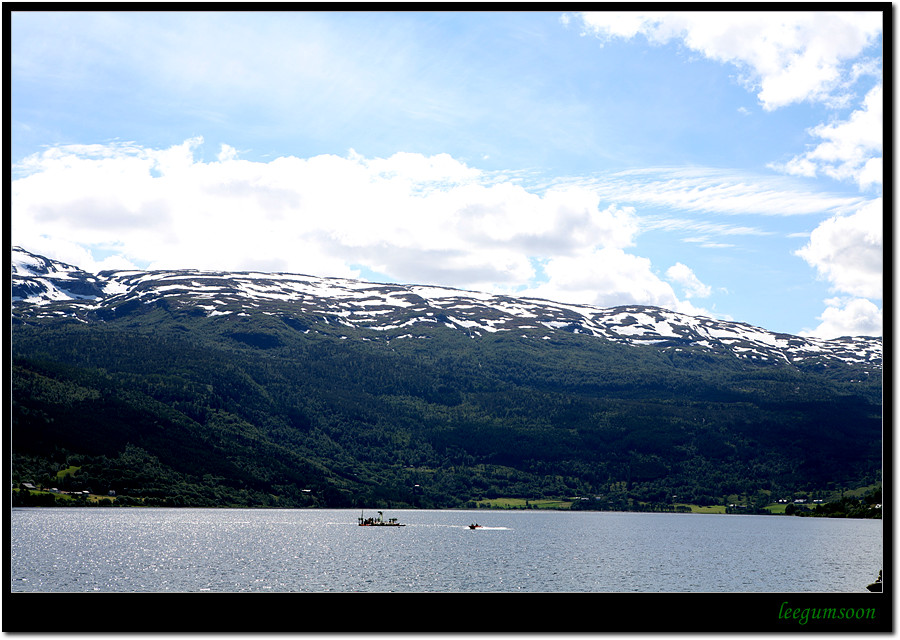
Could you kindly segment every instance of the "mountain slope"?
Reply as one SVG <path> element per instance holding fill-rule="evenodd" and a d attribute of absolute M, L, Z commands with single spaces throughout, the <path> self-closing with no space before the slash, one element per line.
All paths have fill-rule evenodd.
<path fill-rule="evenodd" d="M 82 464 L 70 482 L 162 504 L 305 506 L 460 506 L 488 496 L 591 496 L 591 506 L 620 508 L 635 501 L 662 506 L 673 494 L 698 503 L 720 503 L 726 495 L 820 491 L 877 479 L 881 463 L 881 339 L 814 341 L 648 307 L 602 309 L 412 285 L 386 285 L 284 274 L 195 272 L 104 272 L 96 276 L 17 250 L 14 254 L 12 415 L 16 476 L 47 474 L 61 465 Z"/>
<path fill-rule="evenodd" d="M 383 334 L 414 338 L 418 328 L 442 325 L 476 337 L 499 332 L 515 332 L 539 338 L 560 331 L 589 335 L 624 344 L 678 348 L 689 345 L 751 361 L 818 364 L 833 361 L 860 365 L 866 370 L 880 369 L 882 362 L 881 338 L 853 337 L 826 340 L 773 333 L 747 324 L 686 315 L 659 308 L 633 305 L 603 309 L 595 307 L 472 292 L 442 287 L 379 284 L 335 278 L 321 278 L 280 273 L 172 271 L 106 271 L 95 277 L 80 270 L 15 248 L 13 252 L 13 316 L 19 320 L 70 315 L 85 319 L 109 319 L 147 305 L 186 310 L 212 317 L 262 312 L 278 315 L 298 327 L 320 323 L 368 331 L 371 339 Z M 52 302 L 70 303 L 60 307 Z"/>

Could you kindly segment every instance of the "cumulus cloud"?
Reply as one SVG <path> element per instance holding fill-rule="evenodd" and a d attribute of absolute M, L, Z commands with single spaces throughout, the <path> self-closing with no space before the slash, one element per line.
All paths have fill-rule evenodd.
<path fill-rule="evenodd" d="M 573 303 L 591 304 L 604 307 L 627 304 L 643 304 L 663 307 L 677 310 L 681 304 L 672 287 L 654 274 L 650 260 L 626 253 L 622 249 L 609 247 L 586 252 L 578 255 L 553 257 L 544 264 L 544 271 L 549 277 L 549 282 L 519 293 L 524 295 Z"/>
<path fill-rule="evenodd" d="M 859 74 L 872 67 L 856 60 L 882 32 L 882 12 L 783 12 L 779 11 L 628 12 L 606 12 L 587 12 L 580 15 L 585 31 L 602 39 L 621 38 L 629 39 L 641 34 L 653 43 L 663 44 L 674 40 L 712 60 L 735 65 L 742 71 L 744 84 L 754 90 L 763 108 L 769 111 L 803 101 L 839 103 L 845 100 L 846 76 Z"/>
<path fill-rule="evenodd" d="M 284 271 L 358 278 L 361 267 L 400 281 L 439 284 L 490 291 L 516 292 L 539 281 L 534 260 L 545 260 L 546 289 L 598 304 L 632 302 L 674 307 L 679 303 L 670 286 L 653 274 L 647 259 L 627 253 L 640 229 L 634 209 L 609 203 L 588 187 L 561 184 L 537 194 L 502 176 L 485 174 L 445 154 L 430 156 L 402 152 L 386 158 L 367 158 L 352 151 L 347 156 L 281 157 L 265 162 L 242 159 L 236 149 L 224 144 L 211 162 L 196 159 L 203 139 L 193 138 L 167 149 L 150 149 L 127 143 L 52 148 L 28 158 L 16 168 L 21 177 L 13 181 L 12 234 L 16 242 L 90 268 L 141 265 L 151 268 L 183 268 Z"/>
<path fill-rule="evenodd" d="M 854 298 L 848 299 L 836 298 L 826 300 L 826 309 L 819 318 L 821 324 L 812 330 L 802 332 L 801 335 L 805 335 L 828 339 L 846 336 L 881 336 L 883 332 L 883 310 L 866 298 Z"/>
<path fill-rule="evenodd" d="M 606 307 L 634 304 L 660 307 L 691 315 L 729 318 L 694 305 L 688 300 L 680 299 L 670 284 L 661 279 L 655 272 L 649 259 L 627 253 L 620 248 L 604 247 L 575 255 L 554 257 L 544 261 L 543 268 L 549 279 L 544 283 L 516 292 L 517 296 L 540 298 L 575 304 L 585 304 Z"/>
<path fill-rule="evenodd" d="M 807 244 L 795 253 L 815 269 L 820 277 L 828 281 L 835 292 L 867 298 L 882 299 L 883 291 L 883 202 L 878 198 L 850 215 L 840 215 L 829 218 L 813 231 Z"/>
<path fill-rule="evenodd" d="M 698 297 L 703 298 L 708 297 L 712 291 L 711 287 L 702 283 L 693 271 L 687 266 L 681 263 L 677 263 L 667 270 L 666 276 L 669 280 L 678 284 L 684 288 L 686 298 Z"/>
<path fill-rule="evenodd" d="M 844 296 L 826 300 L 827 307 L 820 319 L 822 323 L 807 334 L 828 338 L 846 335 L 882 335 L 882 310 L 873 300 L 883 300 L 883 203 L 879 198 L 852 214 L 833 216 L 817 227 L 811 234 L 808 243 L 796 253 L 817 271 L 818 276 L 828 282 L 831 290 Z"/>
<path fill-rule="evenodd" d="M 385 158 L 367 158 L 351 151 L 345 156 L 281 157 L 266 161 L 244 160 L 236 149 L 224 144 L 209 162 L 196 159 L 203 139 L 194 138 L 166 149 L 152 149 L 125 142 L 55 147 L 29 157 L 14 168 L 11 226 L 13 242 L 92 271 L 141 267 L 279 271 L 360 278 L 363 269 L 397 281 L 436 284 L 602 306 L 643 303 L 701 315 L 716 315 L 694 307 L 690 301 L 710 297 L 712 289 L 681 261 L 659 276 L 649 259 L 630 252 L 640 232 L 652 229 L 700 233 L 705 246 L 715 237 L 768 233 L 753 227 L 658 216 L 638 217 L 636 209 L 615 202 L 653 203 L 683 209 L 731 213 L 741 198 L 754 213 L 830 211 L 834 214 L 810 235 L 808 244 L 798 252 L 840 296 L 880 299 L 882 259 L 881 200 L 862 206 L 860 200 L 800 193 L 704 170 L 623 173 L 601 179 L 561 182 L 533 191 L 516 178 L 481 172 L 447 155 L 398 154 Z M 654 188 L 647 188 L 647 175 L 654 175 Z M 835 311 L 829 311 L 829 324 L 836 325 Z"/>
<path fill-rule="evenodd" d="M 861 108 L 853 112 L 847 120 L 817 126 L 810 130 L 809 134 L 824 141 L 813 148 L 782 165 L 772 166 L 790 174 L 813 177 L 820 173 L 837 180 L 849 180 L 855 182 L 864 190 L 883 183 L 883 88 L 880 84 L 867 94 Z"/>

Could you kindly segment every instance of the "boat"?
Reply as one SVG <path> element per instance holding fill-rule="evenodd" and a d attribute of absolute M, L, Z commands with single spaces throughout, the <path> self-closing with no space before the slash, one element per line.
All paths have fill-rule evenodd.
<path fill-rule="evenodd" d="M 391 518 L 387 520 L 383 520 L 383 511 L 378 511 L 378 516 L 366 518 L 362 515 L 358 518 L 358 526 L 406 526 L 405 524 L 399 523 L 397 518 Z"/>
<path fill-rule="evenodd" d="M 475 529 L 482 528 L 482 525 L 476 524 L 478 523 L 474 523 L 469 525 L 469 529 Z"/>

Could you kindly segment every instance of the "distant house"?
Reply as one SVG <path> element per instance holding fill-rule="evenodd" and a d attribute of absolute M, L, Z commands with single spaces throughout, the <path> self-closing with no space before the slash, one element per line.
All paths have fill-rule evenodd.
<path fill-rule="evenodd" d="M 20 488 L 22 489 L 31 491 L 36 490 L 36 487 L 31 483 L 21 483 Z"/>

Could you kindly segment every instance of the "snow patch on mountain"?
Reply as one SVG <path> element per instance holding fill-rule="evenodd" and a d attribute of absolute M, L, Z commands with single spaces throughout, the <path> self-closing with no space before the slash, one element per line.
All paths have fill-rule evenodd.
<path fill-rule="evenodd" d="M 783 361 L 793 363 L 834 360 L 880 368 L 882 361 L 882 338 L 852 337 L 828 340 L 778 334 L 742 323 L 690 316 L 661 308 L 634 305 L 606 308 L 469 291 L 439 286 L 389 284 L 281 273 L 239 272 L 209 272 L 193 270 L 130 271 L 105 271 L 95 276 L 70 265 L 47 259 L 17 247 L 13 251 L 13 315 L 24 321 L 31 317 L 77 317 L 84 322 L 86 312 L 103 310 L 130 300 L 150 304 L 165 299 L 166 304 L 199 309 L 211 318 L 257 310 L 289 319 L 300 317 L 384 335 L 393 330 L 406 330 L 405 337 L 419 337 L 407 332 L 418 325 L 424 327 L 444 326 L 475 336 L 503 331 L 522 331 L 523 336 L 547 337 L 546 331 L 585 334 L 620 343 L 670 348 L 698 347 L 756 361 Z"/>

